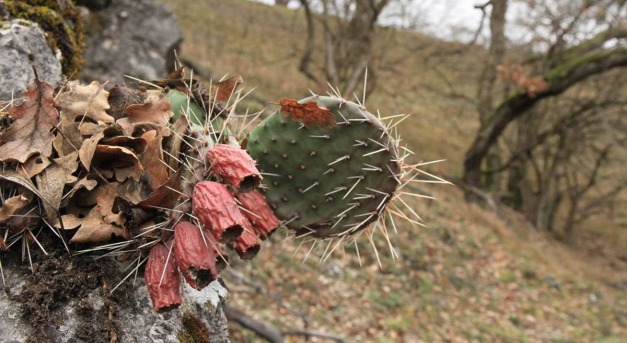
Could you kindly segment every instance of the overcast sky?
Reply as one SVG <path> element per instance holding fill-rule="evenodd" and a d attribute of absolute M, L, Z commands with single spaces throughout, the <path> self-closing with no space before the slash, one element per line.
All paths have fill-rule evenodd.
<path fill-rule="evenodd" d="M 481 2 L 474 0 L 419 0 L 411 1 L 408 0 L 400 2 L 411 2 L 411 5 L 404 9 L 409 16 L 405 15 L 405 21 L 400 24 L 406 27 L 410 26 L 414 29 L 441 38 L 449 40 L 468 40 L 472 36 L 471 32 L 475 31 L 479 24 L 481 17 L 481 11 L 474 8 L 474 5 Z M 403 9 L 395 9 L 388 7 L 386 15 L 382 20 L 382 24 L 394 24 L 398 23 L 398 11 Z M 268 4 L 273 4 L 275 0 L 252 0 Z M 290 4 L 292 7 L 299 6 L 298 1 L 292 0 Z"/>

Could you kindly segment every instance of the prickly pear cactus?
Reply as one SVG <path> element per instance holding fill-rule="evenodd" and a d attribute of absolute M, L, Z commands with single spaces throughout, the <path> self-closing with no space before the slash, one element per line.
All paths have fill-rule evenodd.
<path fill-rule="evenodd" d="M 354 233 L 366 227 L 380 216 L 399 184 L 398 175 L 401 169 L 398 160 L 397 144 L 380 121 L 361 105 L 339 98 L 323 96 L 313 96 L 291 104 L 289 100 L 282 100 L 282 109 L 266 118 L 247 136 L 247 151 L 258 163 L 259 168 L 265 176 L 265 195 L 278 217 L 286 222 L 287 226 L 301 235 L 308 234 L 318 238 L 338 237 Z"/>

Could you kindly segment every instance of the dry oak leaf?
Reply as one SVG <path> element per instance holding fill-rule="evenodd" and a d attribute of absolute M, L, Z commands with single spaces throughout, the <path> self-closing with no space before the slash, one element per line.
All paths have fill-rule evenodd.
<path fill-rule="evenodd" d="M 52 161 L 44 156 L 39 155 L 35 155 L 30 157 L 27 161 L 20 166 L 17 171 L 19 173 L 26 178 L 30 178 L 40 173 L 52 163 Z"/>
<path fill-rule="evenodd" d="M 98 185 L 98 181 L 92 178 L 91 179 L 92 175 L 89 175 L 77 181 L 74 185 L 68 192 L 63 195 L 63 199 L 60 207 L 66 207 L 75 194 L 80 191 L 83 190 L 91 191 Z"/>
<path fill-rule="evenodd" d="M 177 203 L 182 193 L 181 188 L 181 179 L 182 169 L 180 169 L 170 177 L 167 182 L 152 191 L 146 199 L 138 203 L 137 205 L 142 208 L 148 209 L 157 207 L 158 208 L 173 208 Z"/>
<path fill-rule="evenodd" d="M 105 126 L 102 126 L 99 132 L 94 133 L 91 137 L 83 141 L 80 147 L 79 154 L 79 158 L 82 164 L 87 171 L 91 170 L 92 159 L 93 159 L 95 152 L 100 140 L 104 137 Z"/>
<path fill-rule="evenodd" d="M 58 106 L 65 113 L 64 115 L 74 121 L 75 116 L 86 116 L 96 122 L 112 123 L 116 120 L 106 112 L 110 107 L 108 101 L 109 92 L 105 91 L 98 81 L 94 81 L 88 85 L 83 85 L 78 81 L 72 81 L 67 84 L 67 89 L 59 94 L 57 98 Z"/>
<path fill-rule="evenodd" d="M 32 199 L 30 199 L 24 195 L 20 194 L 12 197 L 5 200 L 0 209 L 0 222 L 4 222 L 9 219 L 19 211 L 30 203 Z"/>
<path fill-rule="evenodd" d="M 180 162 L 178 158 L 179 154 L 180 156 L 183 141 L 189 127 L 189 121 L 185 115 L 180 115 L 176 121 L 169 128 L 173 135 L 166 141 L 165 150 L 168 153 L 164 156 L 166 164 L 174 170 L 178 170 Z"/>
<path fill-rule="evenodd" d="M 218 101 L 225 101 L 229 99 L 233 95 L 237 89 L 243 82 L 242 76 L 237 75 L 224 80 L 219 82 L 211 87 L 211 97 Z"/>
<path fill-rule="evenodd" d="M 44 208 L 47 218 L 52 219 L 56 218 L 61 204 L 66 177 L 65 179 L 66 171 L 61 166 L 56 163 L 53 163 L 41 173 L 35 177 L 36 182 L 41 196 L 44 200 Z"/>
<path fill-rule="evenodd" d="M 124 112 L 128 117 L 117 120 L 119 124 L 124 127 L 120 122 L 128 121 L 130 124 L 151 123 L 164 127 L 166 127 L 173 114 L 169 100 L 165 99 L 151 99 L 143 104 L 132 104 L 126 107 Z"/>
<path fill-rule="evenodd" d="M 70 240 L 71 243 L 82 243 L 101 242 L 110 240 L 114 236 L 118 236 L 129 239 L 129 231 L 123 227 L 125 220 L 123 213 L 115 212 L 114 206 L 115 200 L 118 195 L 116 190 L 118 183 L 109 183 L 111 184 L 102 185 L 90 192 L 87 196 L 76 199 L 82 205 L 94 205 L 85 216 L 85 208 L 74 206 L 68 207 L 69 214 L 62 216 L 63 225 L 66 230 L 74 229 L 78 227 L 78 230 Z"/>
<path fill-rule="evenodd" d="M 77 170 L 79 166 L 79 160 L 78 162 L 79 152 L 75 151 L 67 155 L 54 159 L 54 162 L 63 169 L 64 173 L 64 184 L 73 184 L 79 179 L 73 175 Z"/>
<path fill-rule="evenodd" d="M 54 136 L 51 131 L 58 123 L 59 119 L 58 111 L 53 106 L 55 103 L 52 96 L 53 90 L 52 86 L 44 82 L 36 80 L 27 86 L 27 90 L 24 94 L 25 100 L 21 105 L 9 108 L 9 117 L 16 119 L 11 125 L 2 135 L 1 140 L 3 144 L 0 147 L 0 161 L 7 162 L 18 162 L 23 163 L 33 155 L 38 154 L 48 157 L 52 154 L 52 143 Z"/>
<path fill-rule="evenodd" d="M 86 217 L 80 218 L 73 214 L 63 215 L 62 219 L 65 229 L 73 229 L 78 227 L 78 230 L 70 240 L 71 243 L 92 243 L 109 241 L 114 235 L 128 239 L 130 235 L 126 229 L 117 225 L 106 223 L 103 218 L 95 208 L 90 211 Z"/>
<path fill-rule="evenodd" d="M 118 146 L 112 146 L 99 144 L 96 147 L 91 164 L 92 169 L 95 168 L 99 170 L 113 170 L 117 181 L 121 182 L 130 177 L 138 181 L 139 181 L 144 171 L 144 169 L 137 155 L 131 150 L 127 148 Z"/>
<path fill-rule="evenodd" d="M 145 171 L 144 175 L 148 180 L 152 189 L 155 189 L 165 183 L 168 179 L 168 169 L 164 163 L 162 145 L 162 141 L 163 137 L 155 130 L 152 130 L 145 133 L 141 136 L 148 144 L 148 146 L 145 153 L 141 154 L 141 163 L 143 166 Z"/>
<path fill-rule="evenodd" d="M 320 127 L 327 128 L 337 126 L 336 121 L 334 116 L 328 109 L 319 107 L 315 101 L 311 101 L 307 103 L 302 104 L 295 100 L 285 98 L 280 100 L 281 113 L 288 116 L 293 121 L 301 122 L 307 127 Z"/>

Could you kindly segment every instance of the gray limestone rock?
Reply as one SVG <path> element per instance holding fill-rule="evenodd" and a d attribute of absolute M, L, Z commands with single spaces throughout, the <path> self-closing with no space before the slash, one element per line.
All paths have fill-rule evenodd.
<path fill-rule="evenodd" d="M 61 63 L 46 41 L 44 33 L 37 24 L 27 21 L 16 19 L 2 23 L 0 30 L 0 100 L 10 100 L 12 95 L 18 97 L 26 88 L 27 84 L 31 82 L 34 78 L 33 65 L 36 69 L 39 79 L 52 84 L 59 82 L 62 78 L 62 72 Z"/>
<path fill-rule="evenodd" d="M 125 79 L 123 75 L 127 75 L 146 80 L 161 79 L 171 71 L 169 66 L 173 65 L 174 55 L 174 50 L 178 50 L 183 37 L 174 14 L 167 8 L 150 0 L 112 0 L 108 6 L 100 10 L 90 12 L 86 22 L 88 38 L 85 56 L 87 63 L 84 67 L 81 76 L 82 80 L 90 80 L 109 81 L 113 84 L 121 84 L 130 80 Z"/>
<path fill-rule="evenodd" d="M 6 292 L 0 293 L 0 342 L 61 342 L 66 343 L 93 342 L 123 342 L 144 343 L 192 341 L 197 342 L 228 343 L 227 321 L 221 306 L 229 294 L 220 281 L 215 281 L 199 292 L 186 285 L 182 288 L 183 304 L 178 308 L 166 313 L 156 313 L 152 308 L 143 279 L 139 276 L 133 286 L 132 279 L 128 280 L 112 293 L 110 291 L 125 274 L 119 273 L 119 268 L 115 263 L 103 259 L 93 260 L 85 256 L 71 257 L 64 253 L 56 253 L 46 257 L 41 256 L 34 261 L 34 272 L 28 268 L 28 262 L 21 262 L 16 251 L 0 253 Z"/>

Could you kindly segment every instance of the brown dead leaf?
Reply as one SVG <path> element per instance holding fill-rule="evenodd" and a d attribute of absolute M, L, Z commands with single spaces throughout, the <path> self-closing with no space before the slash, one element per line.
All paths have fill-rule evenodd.
<path fill-rule="evenodd" d="M 91 137 L 83 141 L 79 151 L 79 157 L 81 162 L 86 170 L 91 170 L 91 166 L 94 155 L 99 142 L 104 136 L 104 126 L 101 131 L 92 135 Z"/>
<path fill-rule="evenodd" d="M 118 146 L 110 146 L 101 144 L 97 146 L 91 162 L 91 167 L 100 170 L 111 170 L 115 171 L 116 180 L 123 181 L 127 178 L 130 177 L 138 181 L 141 177 L 144 170 L 137 155 L 127 148 Z"/>
<path fill-rule="evenodd" d="M 90 211 L 86 217 L 80 218 L 73 214 L 67 214 L 62 217 L 64 228 L 68 230 L 78 228 L 78 230 L 70 240 L 71 243 L 92 243 L 110 241 L 112 237 L 117 236 L 127 239 L 129 238 L 129 232 L 124 228 L 114 224 L 109 224 L 105 222 L 103 217 L 98 212 L 95 208 Z"/>
<path fill-rule="evenodd" d="M 143 201 L 137 204 L 140 207 L 148 209 L 156 207 L 169 208 L 173 208 L 176 204 L 182 193 L 181 188 L 181 171 L 180 169 L 169 178 L 165 184 L 161 185 L 157 188 Z"/>
<path fill-rule="evenodd" d="M 117 184 L 116 189 L 121 198 L 123 194 L 123 200 L 130 204 L 135 205 L 139 203 L 144 199 L 148 197 L 150 191 L 149 187 L 147 187 L 141 182 L 136 181 L 130 178 L 125 181 Z"/>
<path fill-rule="evenodd" d="M 165 150 L 169 153 L 164 156 L 165 162 L 175 170 L 179 169 L 179 160 L 176 160 L 180 154 L 183 141 L 188 129 L 189 125 L 189 121 L 185 115 L 180 115 L 176 121 L 170 127 L 170 131 L 173 133 L 166 143 Z"/>
<path fill-rule="evenodd" d="M 102 185 L 87 193 L 77 197 L 72 205 L 67 208 L 69 213 L 62 217 L 64 228 L 68 230 L 78 228 L 78 230 L 69 242 L 76 243 L 89 243 L 106 241 L 110 240 L 113 236 L 119 236 L 125 238 L 129 238 L 129 232 L 124 228 L 125 218 L 114 206 L 118 193 L 116 189 L 118 186 L 117 182 L 108 184 Z"/>
<path fill-rule="evenodd" d="M 30 203 L 32 199 L 30 199 L 24 195 L 20 194 L 12 197 L 5 200 L 0 209 L 0 222 L 4 222 L 9 219 L 19 211 Z"/>
<path fill-rule="evenodd" d="M 65 184 L 65 170 L 55 162 L 50 165 L 44 171 L 35 177 L 36 183 L 42 198 L 44 199 L 44 208 L 47 218 L 52 219 L 56 218 L 59 212 Z"/>
<path fill-rule="evenodd" d="M 233 95 L 237 89 L 243 82 L 242 76 L 236 75 L 220 82 L 216 84 L 211 87 L 211 97 L 218 101 L 225 101 L 229 99 Z"/>
<path fill-rule="evenodd" d="M 42 172 L 51 162 L 46 156 L 37 155 L 29 158 L 25 163 L 21 165 L 18 171 L 20 174 L 27 178 L 30 178 Z"/>
<path fill-rule="evenodd" d="M 18 162 L 23 163 L 33 155 L 38 154 L 48 157 L 52 154 L 52 142 L 55 136 L 50 132 L 57 124 L 59 120 L 59 115 L 57 111 L 53 106 L 55 103 L 52 96 L 53 90 L 52 86 L 44 82 L 36 80 L 28 85 L 27 90 L 24 94 L 25 100 L 21 105 L 9 108 L 9 116 L 15 119 L 9 128 L 3 132 L 1 139 L 3 144 L 0 147 L 0 161 L 7 162 Z"/>
<path fill-rule="evenodd" d="M 20 174 L 12 170 L 4 169 L 0 169 L 0 180 L 3 180 L 14 183 L 20 186 L 25 188 L 37 196 L 45 202 L 45 199 L 34 184 L 32 183 L 31 179 Z"/>
<path fill-rule="evenodd" d="M 78 158 L 79 154 L 78 150 L 74 152 L 65 156 L 54 159 L 54 161 L 57 165 L 63 169 L 64 173 L 64 184 L 72 184 L 78 180 L 77 176 L 71 175 L 76 172 L 79 166 Z"/>
<path fill-rule="evenodd" d="M 137 154 L 141 154 L 145 152 L 148 146 L 148 142 L 143 138 L 139 137 L 121 136 L 116 136 L 112 137 L 107 137 L 101 140 L 100 144 L 115 146 L 120 146 L 125 147 L 130 149 Z"/>
<path fill-rule="evenodd" d="M 165 183 L 168 179 L 168 169 L 164 163 L 162 147 L 162 137 L 156 130 L 152 130 L 145 133 L 141 136 L 148 144 L 148 146 L 144 154 L 141 155 L 141 163 L 145 170 L 144 177 L 146 177 L 152 189 L 155 189 Z"/>
<path fill-rule="evenodd" d="M 109 92 L 105 91 L 98 81 L 94 81 L 88 85 L 83 85 L 78 81 L 72 81 L 67 84 L 66 89 L 57 98 L 58 106 L 67 117 L 71 117 L 72 122 L 78 116 L 85 116 L 92 119 L 97 123 L 100 122 L 108 124 L 114 122 L 114 118 L 105 112 L 110 108 L 108 101 Z"/>
<path fill-rule="evenodd" d="M 94 189 L 98 184 L 97 180 L 91 179 L 89 175 L 79 180 L 76 184 L 74 184 L 73 188 L 64 195 L 62 200 L 61 207 L 66 207 L 71 199 L 73 198 L 76 193 L 82 190 L 90 191 Z"/>
<path fill-rule="evenodd" d="M 124 225 L 125 221 L 123 214 L 119 212 L 115 207 L 114 209 L 115 198 L 119 196 L 117 189 L 119 185 L 116 183 L 111 183 L 106 185 L 102 185 L 95 190 L 92 195 L 96 201 L 96 205 L 95 207 L 102 216 L 106 223 L 111 224 Z"/>
<path fill-rule="evenodd" d="M 61 112 L 61 121 L 57 128 L 58 132 L 53 142 L 55 150 L 60 157 L 65 156 L 80 149 L 81 145 L 83 144 L 84 138 L 81 134 L 79 129 L 80 123 L 72 122 L 66 118 L 63 112 Z"/>
<path fill-rule="evenodd" d="M 149 101 L 143 104 L 130 104 L 125 110 L 128 120 L 131 124 L 146 123 L 154 123 L 165 127 L 168 123 L 173 114 L 169 100 L 165 99 L 155 100 Z"/>
<path fill-rule="evenodd" d="M 328 109 L 319 107 L 315 101 L 311 101 L 305 104 L 301 104 L 296 100 L 284 98 L 280 100 L 281 109 L 281 113 L 288 116 L 293 121 L 301 122 L 307 127 L 322 127 L 324 128 L 337 126 L 336 121 L 334 116 Z"/>
<path fill-rule="evenodd" d="M 133 89 L 122 86 L 115 86 L 109 90 L 109 94 L 108 101 L 111 108 L 106 112 L 117 120 L 122 118 L 124 110 L 128 105 L 136 103 L 144 103 L 145 94 L 136 89 Z"/>

